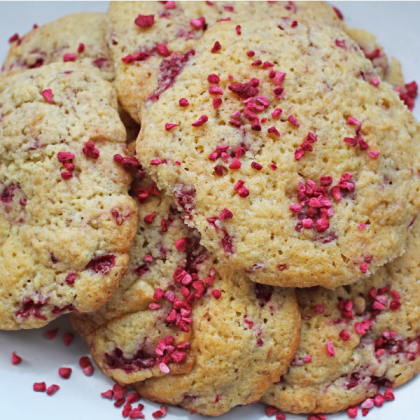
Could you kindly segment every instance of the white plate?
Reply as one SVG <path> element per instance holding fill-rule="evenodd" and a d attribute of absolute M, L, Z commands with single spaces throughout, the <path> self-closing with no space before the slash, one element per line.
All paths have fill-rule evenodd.
<path fill-rule="evenodd" d="M 78 365 L 80 356 L 89 354 L 87 348 L 80 338 L 76 337 L 68 348 L 63 345 L 63 334 L 72 330 L 67 317 L 62 317 L 45 328 L 40 330 L 9 332 L 0 331 L 0 420 L 47 420 L 51 419 L 70 420 L 83 420 L 94 419 L 109 420 L 122 418 L 120 409 L 113 407 L 113 402 L 101 398 L 100 393 L 111 388 L 113 383 L 96 367 L 93 377 L 85 377 Z M 418 20 L 420 13 L 420 2 L 335 2 L 343 13 L 349 25 L 366 29 L 375 34 L 387 53 L 396 57 L 402 62 L 404 74 L 407 82 L 414 80 L 420 81 L 419 61 L 420 53 L 420 27 Z M 31 29 L 34 23 L 40 25 L 66 14 L 82 11 L 107 11 L 108 2 L 0 2 L 0 59 L 5 58 L 8 47 L 8 38 L 17 32 L 21 35 Z M 412 420 L 420 418 L 415 400 L 420 394 L 420 377 L 395 390 L 396 400 L 370 412 L 367 418 L 371 420 L 394 420 L 398 418 Z M 264 405 L 257 404 L 235 409 L 220 418 L 223 420 L 241 419 L 246 420 L 257 420 L 265 418 Z M 35 393 L 32 389 L 33 383 L 43 381 L 49 385 L 58 384 L 61 389 L 51 398 L 44 393 Z M 187 411 L 169 406 L 167 420 L 193 419 L 200 420 L 203 416 L 189 415 Z M 66 381 L 58 376 L 58 367 L 73 367 L 72 377 Z M 147 419 L 152 419 L 151 412 L 158 410 L 158 405 L 146 402 L 144 411 Z M 23 359 L 22 363 L 16 367 L 11 364 L 11 351 L 16 351 Z M 57 337 L 51 341 L 45 337 L 45 332 L 58 326 L 60 327 Z M 335 420 L 348 419 L 346 412 L 327 417 Z M 304 420 L 309 416 L 286 415 L 288 420 Z M 413 113 L 420 118 L 420 100 Z"/>

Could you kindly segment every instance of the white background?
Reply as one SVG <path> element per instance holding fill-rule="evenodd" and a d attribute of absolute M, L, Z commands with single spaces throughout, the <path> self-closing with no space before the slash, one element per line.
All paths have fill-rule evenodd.
<path fill-rule="evenodd" d="M 88 354 L 87 346 L 77 336 L 69 347 L 64 346 L 62 337 L 65 332 L 71 331 L 71 326 L 65 316 L 41 330 L 10 332 L 0 331 L 0 420 L 48 420 L 52 419 L 69 420 L 82 420 L 99 419 L 103 420 L 122 419 L 121 409 L 114 408 L 112 401 L 100 398 L 100 393 L 111 388 L 113 382 L 97 369 L 92 377 L 85 377 L 78 365 L 79 356 Z M 352 26 L 363 28 L 375 33 L 388 54 L 396 57 L 402 62 L 404 74 L 407 82 L 414 80 L 420 82 L 419 60 L 420 56 L 420 2 L 334 2 L 344 14 L 346 23 Z M 83 11 L 98 11 L 107 12 L 108 2 L 0 2 L 0 59 L 3 60 L 7 53 L 9 37 L 17 32 L 21 35 L 30 30 L 35 22 L 40 25 L 66 14 Z M 381 409 L 375 408 L 368 414 L 367 420 L 393 420 L 397 419 L 412 420 L 420 418 L 418 403 L 420 396 L 420 377 L 396 390 L 396 400 L 391 403 L 386 403 Z M 256 405 L 235 409 L 220 418 L 224 420 L 257 420 L 265 418 L 263 405 Z M 51 398 L 44 393 L 35 393 L 32 389 L 33 382 L 46 382 L 48 386 L 54 383 L 62 388 Z M 167 420 L 205 419 L 201 416 L 188 414 L 186 410 L 169 406 Z M 58 376 L 58 367 L 73 367 L 72 377 L 66 381 Z M 57 326 L 61 327 L 57 336 L 52 342 L 45 337 L 45 332 Z M 11 351 L 16 351 L 24 360 L 19 366 L 11 365 Z M 151 413 L 159 408 L 157 404 L 146 403 L 145 413 L 147 419 L 152 419 Z M 328 415 L 329 420 L 348 419 L 346 412 L 334 415 Z M 297 416 L 287 414 L 287 420 L 306 420 L 308 416 Z M 414 111 L 415 117 L 420 118 L 420 100 Z M 359 410 L 359 419 L 363 418 Z"/>

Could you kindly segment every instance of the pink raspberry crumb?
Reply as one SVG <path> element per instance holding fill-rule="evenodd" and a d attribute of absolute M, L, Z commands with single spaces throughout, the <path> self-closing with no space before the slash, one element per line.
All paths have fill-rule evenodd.
<path fill-rule="evenodd" d="M 175 242 L 175 246 L 177 250 L 181 252 L 185 252 L 187 248 L 187 242 L 185 238 L 181 238 L 183 239 L 180 239 Z"/>
<path fill-rule="evenodd" d="M 113 398 L 113 394 L 112 390 L 108 390 L 108 391 L 101 393 L 101 396 L 105 398 L 111 399 Z"/>
<path fill-rule="evenodd" d="M 286 417 L 284 413 L 278 413 L 276 416 L 276 420 L 286 420 Z"/>
<path fill-rule="evenodd" d="M 386 401 L 391 401 L 395 400 L 395 397 L 392 389 L 391 388 L 387 389 L 384 393 L 384 397 Z"/>
<path fill-rule="evenodd" d="M 300 124 L 294 115 L 290 115 L 287 119 L 288 121 L 297 127 L 301 126 L 300 125 Z"/>
<path fill-rule="evenodd" d="M 376 77 L 372 77 L 371 82 L 372 80 L 372 84 L 375 86 L 377 86 L 381 83 L 380 82 Z"/>
<path fill-rule="evenodd" d="M 17 352 L 13 352 L 12 355 L 12 363 L 13 365 L 17 365 L 21 363 L 22 362 L 22 358 L 15 353 Z"/>
<path fill-rule="evenodd" d="M 325 310 L 323 306 L 319 305 L 315 305 L 314 310 L 314 312 L 320 314 L 324 313 Z"/>
<path fill-rule="evenodd" d="M 120 407 L 125 404 L 126 400 L 125 398 L 121 398 L 114 402 L 114 406 L 119 408 Z"/>
<path fill-rule="evenodd" d="M 213 296 L 215 299 L 219 299 L 221 296 L 221 291 L 216 289 L 213 289 L 211 292 Z"/>
<path fill-rule="evenodd" d="M 46 391 L 47 395 L 51 396 L 55 394 L 60 388 L 58 385 L 54 384 L 49 387 L 48 387 Z"/>
<path fill-rule="evenodd" d="M 140 409 L 134 409 L 129 413 L 129 417 L 131 420 L 136 419 L 144 419 L 145 417 L 145 416 L 141 411 Z"/>
<path fill-rule="evenodd" d="M 278 137 L 280 137 L 280 134 L 276 127 L 273 126 L 273 127 L 268 128 L 267 132 L 271 134 L 273 134 Z"/>
<path fill-rule="evenodd" d="M 241 35 L 241 26 L 239 25 L 236 26 L 236 31 L 238 35 Z"/>
<path fill-rule="evenodd" d="M 344 330 L 342 330 L 339 334 L 340 338 L 344 341 L 348 341 L 350 338 L 350 333 L 348 331 Z"/>
<path fill-rule="evenodd" d="M 53 103 L 53 93 L 51 89 L 44 89 L 41 94 L 48 103 Z"/>
<path fill-rule="evenodd" d="M 64 62 L 75 61 L 77 59 L 77 55 L 73 53 L 67 53 L 63 55 L 63 60 Z"/>
<path fill-rule="evenodd" d="M 347 122 L 347 124 L 352 125 L 361 126 L 361 123 L 354 117 L 348 117 Z"/>
<path fill-rule="evenodd" d="M 36 392 L 45 392 L 46 390 L 46 386 L 45 382 L 40 382 L 42 383 L 34 383 L 33 386 L 33 390 Z"/>
<path fill-rule="evenodd" d="M 58 332 L 59 328 L 55 328 L 55 329 L 47 331 L 46 333 L 46 337 L 51 340 L 55 338 Z"/>
<path fill-rule="evenodd" d="M 220 43 L 217 40 L 211 50 L 212 53 L 215 53 L 221 50 L 221 48 L 222 48 Z"/>
<path fill-rule="evenodd" d="M 182 107 L 187 107 L 189 104 L 188 100 L 185 98 L 181 98 L 179 101 L 179 105 Z"/>
<path fill-rule="evenodd" d="M 221 95 L 223 94 L 223 90 L 218 87 L 218 86 L 214 84 L 215 85 L 210 86 L 209 89 L 209 93 L 215 95 Z"/>
<path fill-rule="evenodd" d="M 203 115 L 199 117 L 199 118 L 196 122 L 192 123 L 192 126 L 196 127 L 200 127 L 201 126 L 208 121 L 208 117 L 205 115 Z"/>
<path fill-rule="evenodd" d="M 177 126 L 178 126 L 178 124 L 172 123 L 166 123 L 165 125 L 165 129 L 166 131 L 170 131 L 173 128 Z"/>
<path fill-rule="evenodd" d="M 380 154 L 380 152 L 372 150 L 368 152 L 369 156 L 373 159 L 376 159 Z"/>
<path fill-rule="evenodd" d="M 366 225 L 367 224 L 361 223 L 358 225 L 358 229 L 361 231 L 363 231 L 365 229 Z"/>
<path fill-rule="evenodd" d="M 258 170 L 258 171 L 262 169 L 263 167 L 264 166 L 256 162 L 252 162 L 251 164 L 251 168 Z"/>
<path fill-rule="evenodd" d="M 66 368 L 62 367 L 64 368 L 59 368 L 59 372 L 58 370 L 60 377 L 62 377 L 63 379 L 67 379 L 71 376 L 72 370 L 71 368 Z"/>
<path fill-rule="evenodd" d="M 348 416 L 352 419 L 356 418 L 358 414 L 358 407 L 356 406 L 354 407 L 352 407 L 347 410 L 347 412 Z"/>
<path fill-rule="evenodd" d="M 214 109 L 218 109 L 222 103 L 222 99 L 217 97 L 213 99 L 213 107 Z"/>
<path fill-rule="evenodd" d="M 78 47 L 78 52 L 79 54 L 84 52 L 85 48 L 85 45 L 82 43 L 80 43 Z"/>
<path fill-rule="evenodd" d="M 364 275 L 367 271 L 368 265 L 366 264 L 368 263 L 364 263 L 360 265 L 360 270 Z"/>
<path fill-rule="evenodd" d="M 159 364 L 159 368 L 161 372 L 166 374 L 170 373 L 170 369 L 169 368 L 166 364 L 162 362 L 162 363 Z"/>
<path fill-rule="evenodd" d="M 312 356 L 310 355 L 306 355 L 303 359 L 304 362 L 306 363 L 310 363 L 312 360 Z"/>
<path fill-rule="evenodd" d="M 153 26 L 154 22 L 154 15 L 143 15 L 139 14 L 135 21 L 134 21 L 136 25 L 142 28 L 148 28 Z"/>
<path fill-rule="evenodd" d="M 192 26 L 196 29 L 200 29 L 205 25 L 206 21 L 204 17 L 199 17 L 201 18 L 191 19 L 190 22 L 191 26 Z"/>
<path fill-rule="evenodd" d="M 272 416 L 277 413 L 278 413 L 279 409 L 278 409 L 275 407 L 271 406 L 267 406 L 265 410 L 266 415 L 268 416 Z"/>
<path fill-rule="evenodd" d="M 282 112 L 282 109 L 278 108 L 277 108 L 271 113 L 273 114 L 271 114 L 273 118 L 279 118 L 277 117 L 281 116 Z"/>
<path fill-rule="evenodd" d="M 326 343 L 326 348 L 328 356 L 333 357 L 335 356 L 335 351 L 333 343 L 331 341 Z"/>
<path fill-rule="evenodd" d="M 232 219 L 233 217 L 233 213 L 229 210 L 225 208 L 220 214 L 219 217 L 220 220 L 225 220 Z"/>

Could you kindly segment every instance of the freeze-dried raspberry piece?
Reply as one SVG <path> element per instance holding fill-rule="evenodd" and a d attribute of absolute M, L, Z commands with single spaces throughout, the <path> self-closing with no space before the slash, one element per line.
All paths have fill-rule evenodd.
<path fill-rule="evenodd" d="M 85 143 L 85 145 L 82 150 L 85 155 L 94 159 L 98 159 L 100 155 L 100 153 L 98 149 L 96 149 L 94 143 L 90 141 L 89 141 Z"/>
<path fill-rule="evenodd" d="M 48 387 L 46 391 L 47 395 L 51 396 L 55 394 L 60 388 L 58 385 L 54 384 L 49 387 Z"/>
<path fill-rule="evenodd" d="M 78 47 L 78 52 L 79 54 L 84 52 L 85 48 L 85 45 L 82 43 L 80 43 Z"/>
<path fill-rule="evenodd" d="M 42 95 L 47 102 L 52 103 L 53 103 L 53 93 L 51 89 L 46 89 L 42 91 Z"/>
<path fill-rule="evenodd" d="M 220 43 L 217 40 L 211 50 L 212 53 L 215 53 L 221 50 L 221 48 L 222 48 Z"/>
<path fill-rule="evenodd" d="M 21 363 L 22 362 L 22 358 L 15 353 L 17 352 L 13 352 L 12 355 L 12 363 L 13 365 L 17 365 Z"/>
<path fill-rule="evenodd" d="M 65 333 L 63 337 L 64 344 L 67 348 L 69 346 L 74 337 L 73 334 L 69 333 Z"/>
<path fill-rule="evenodd" d="M 46 337 L 51 340 L 55 338 L 58 332 L 59 328 L 55 328 L 55 329 L 47 331 L 46 333 Z"/>
<path fill-rule="evenodd" d="M 64 62 L 75 61 L 77 59 L 77 55 L 73 53 L 65 53 L 63 56 L 63 60 Z"/>
<path fill-rule="evenodd" d="M 136 18 L 134 22 L 138 27 L 145 28 L 149 28 L 153 26 L 154 22 L 154 15 L 143 15 L 139 14 L 137 18 Z"/>
<path fill-rule="evenodd" d="M 96 273 L 100 273 L 105 274 L 109 273 L 115 265 L 115 255 L 104 255 L 98 257 L 92 258 L 85 268 L 88 270 L 92 270 Z"/>
<path fill-rule="evenodd" d="M 42 383 L 34 383 L 33 386 L 33 390 L 36 392 L 45 392 L 46 390 L 46 383 L 44 382 L 40 382 Z"/>
<path fill-rule="evenodd" d="M 182 107 L 187 107 L 189 104 L 188 100 L 185 98 L 181 98 L 179 101 L 179 105 Z"/>
<path fill-rule="evenodd" d="M 113 397 L 113 392 L 112 390 L 108 390 L 108 391 L 101 393 L 101 396 L 105 398 L 112 399 Z"/>
<path fill-rule="evenodd" d="M 62 367 L 64 368 L 59 368 L 59 372 L 58 370 L 60 377 L 63 377 L 61 378 L 66 379 L 70 378 L 72 371 L 72 369 L 70 368 L 66 368 Z"/>
<path fill-rule="evenodd" d="M 191 124 L 191 125 L 195 127 L 199 127 L 206 123 L 208 121 L 208 117 L 205 115 L 203 115 L 199 117 L 199 119 L 195 122 Z"/>
<path fill-rule="evenodd" d="M 213 289 L 211 292 L 213 296 L 215 299 L 219 299 L 221 296 L 221 291 L 216 289 Z"/>
<path fill-rule="evenodd" d="M 228 89 L 242 98 L 247 99 L 249 98 L 257 95 L 259 91 L 249 83 L 236 83 L 238 84 L 233 84 L 228 86 Z"/>
<path fill-rule="evenodd" d="M 166 123 L 165 125 L 165 129 L 166 131 L 170 131 L 173 128 L 177 126 L 178 126 L 178 124 L 172 123 Z"/>

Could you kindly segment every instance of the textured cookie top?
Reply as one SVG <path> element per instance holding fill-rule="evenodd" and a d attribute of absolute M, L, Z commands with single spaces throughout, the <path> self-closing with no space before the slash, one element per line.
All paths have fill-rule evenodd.
<path fill-rule="evenodd" d="M 125 154 L 125 131 L 118 116 L 116 95 L 110 84 L 99 77 L 98 73 L 74 63 L 56 63 L 8 76 L 0 82 L 0 271 L 2 275 L 0 283 L 0 329 L 15 329 L 41 327 L 64 312 L 75 311 L 85 312 L 95 310 L 109 299 L 124 272 L 128 262 L 128 250 L 133 240 L 137 222 L 137 207 L 127 192 L 132 176 L 113 160 L 114 154 Z"/>
<path fill-rule="evenodd" d="M 47 64 L 56 62 L 75 61 L 90 69 L 97 69 L 103 78 L 110 81 L 114 79 L 115 72 L 110 53 L 105 37 L 107 26 L 107 19 L 105 14 L 99 13 L 78 13 L 65 16 L 33 30 L 13 42 L 3 65 L 1 76 L 20 70 L 40 67 Z"/>
<path fill-rule="evenodd" d="M 91 352 L 101 369 L 109 376 L 122 384 L 130 384 L 144 396 L 153 400 L 182 406 L 192 411 L 212 415 L 223 414 L 238 404 L 243 405 L 258 401 L 271 384 L 284 373 L 295 354 L 299 343 L 300 317 L 293 290 L 256 285 L 244 276 L 219 271 L 214 260 L 200 244 L 198 233 L 185 225 L 172 199 L 157 190 L 147 177 L 133 184 L 132 192 L 139 201 L 139 226 L 134 244 L 130 251 L 129 267 L 112 299 L 102 308 L 91 314 L 71 314 L 71 320 L 76 330 L 88 344 Z"/>
<path fill-rule="evenodd" d="M 298 291 L 298 299 L 302 314 L 302 332 L 299 352 L 289 371 L 277 385 L 273 385 L 262 400 L 267 403 L 293 413 L 330 413 L 351 407 L 369 398 L 374 398 L 375 404 L 380 406 L 384 389 L 401 385 L 409 380 L 420 371 L 420 271 L 419 264 L 420 242 L 420 223 L 416 221 L 409 236 L 407 252 L 401 257 L 379 269 L 377 273 L 362 282 L 332 291 L 323 289 Z M 368 401 L 361 408 L 373 407 L 372 401 Z M 384 397 L 392 398 L 388 391 Z"/>
<path fill-rule="evenodd" d="M 229 2 L 219 1 L 215 2 L 193 1 L 188 2 L 172 1 L 166 3 L 138 1 L 139 2 L 111 2 L 108 13 L 109 23 L 108 40 L 116 66 L 116 85 L 120 102 L 136 121 L 139 121 L 139 105 L 147 94 L 143 91 L 151 74 L 157 73 L 164 58 L 170 55 L 184 54 L 194 47 L 206 29 L 223 19 L 238 22 L 250 20 L 263 21 L 269 16 L 273 18 L 288 17 L 292 19 L 304 19 L 315 20 L 323 24 L 339 27 L 343 26 L 331 6 L 324 2 Z M 181 61 L 178 66 L 183 67 Z"/>
<path fill-rule="evenodd" d="M 159 186 L 175 197 L 187 223 L 200 231 L 204 246 L 232 269 L 246 273 L 255 281 L 275 285 L 304 287 L 316 285 L 333 288 L 365 277 L 404 251 L 408 227 L 419 208 L 419 125 L 389 85 L 378 80 L 371 65 L 351 39 L 337 29 L 283 19 L 278 21 L 241 23 L 241 35 L 232 22 L 221 22 L 206 32 L 172 87 L 162 92 L 162 74 L 150 79 L 152 91 L 142 111 L 149 124 L 143 125 L 137 143 L 137 155 Z M 175 58 L 168 58 L 166 62 L 169 68 Z"/>

